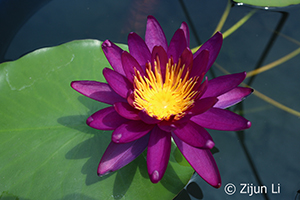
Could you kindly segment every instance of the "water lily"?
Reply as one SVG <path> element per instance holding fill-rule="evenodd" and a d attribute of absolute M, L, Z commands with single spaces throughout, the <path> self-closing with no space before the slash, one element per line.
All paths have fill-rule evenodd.
<path fill-rule="evenodd" d="M 214 145 L 213 140 L 205 128 L 228 131 L 236 131 L 249 128 L 251 124 L 247 119 L 225 109 L 241 101 L 252 92 L 252 89 L 237 86 L 244 80 L 246 72 L 222 76 L 209 80 L 205 75 L 216 59 L 222 44 L 222 34 L 218 32 L 200 47 L 194 55 L 189 48 L 189 30 L 187 24 L 183 22 L 172 38 L 168 46 L 165 35 L 159 23 L 153 16 L 149 16 L 147 21 L 145 41 L 135 33 L 130 33 L 128 37 L 129 52 L 124 51 L 109 40 L 104 41 L 102 45 L 103 52 L 114 70 L 105 67 L 103 74 L 107 83 L 92 81 L 75 81 L 70 84 L 78 92 L 88 97 L 111 105 L 92 114 L 87 120 L 87 124 L 91 127 L 102 130 L 113 130 L 111 141 L 102 157 L 98 169 L 98 175 L 101 176 L 119 169 L 131 162 L 147 148 L 147 168 L 150 179 L 154 184 L 161 180 L 166 170 L 170 155 L 172 138 L 183 155 L 190 164 L 201 177 L 214 187 L 221 187 L 221 178 L 215 161 L 210 150 Z"/>

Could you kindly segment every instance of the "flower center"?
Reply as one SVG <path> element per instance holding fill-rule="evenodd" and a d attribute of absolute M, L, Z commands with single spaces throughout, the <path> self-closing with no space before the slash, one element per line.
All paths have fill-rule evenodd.
<path fill-rule="evenodd" d="M 142 76 L 139 71 L 135 70 L 134 85 L 134 100 L 133 104 L 135 108 L 141 110 L 145 110 L 149 116 L 154 117 L 160 120 L 168 120 L 174 115 L 174 119 L 178 120 L 184 116 L 187 109 L 193 106 L 195 97 L 199 92 L 195 90 L 195 86 L 199 78 L 200 77 L 195 77 L 189 78 L 189 70 L 186 70 L 185 75 L 184 73 L 185 65 L 181 66 L 181 62 L 179 58 L 178 63 L 173 63 L 173 59 L 171 57 L 165 67 L 165 74 L 162 73 L 160 63 L 158 56 L 154 62 L 154 71 L 149 61 L 146 65 L 146 76 Z"/>

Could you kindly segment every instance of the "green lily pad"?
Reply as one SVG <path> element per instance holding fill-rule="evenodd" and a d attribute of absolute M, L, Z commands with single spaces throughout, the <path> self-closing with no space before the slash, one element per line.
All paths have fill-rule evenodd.
<path fill-rule="evenodd" d="M 0 64 L 0 150 L 1 154 L 0 169 L 0 198 L 23 199 L 150 199 L 171 199 L 185 186 L 194 171 L 191 167 L 177 163 L 176 160 L 180 160 L 173 145 L 170 161 L 165 175 L 159 184 L 154 184 L 149 180 L 146 167 L 145 152 L 134 161 L 121 169 L 103 177 L 98 177 L 96 171 L 100 160 L 111 139 L 111 132 L 92 129 L 86 125 L 85 121 L 88 116 L 107 105 L 90 99 L 79 94 L 70 87 L 70 82 L 74 80 L 90 80 L 105 81 L 101 70 L 109 65 L 101 49 L 101 42 L 96 40 L 82 40 L 68 43 L 59 46 L 37 50 L 15 61 Z M 121 48 L 128 48 L 124 44 Z"/>
<path fill-rule="evenodd" d="M 300 4 L 300 0 L 234 0 L 234 2 L 241 3 L 243 3 L 255 6 L 268 7 L 284 7 L 292 5 Z"/>

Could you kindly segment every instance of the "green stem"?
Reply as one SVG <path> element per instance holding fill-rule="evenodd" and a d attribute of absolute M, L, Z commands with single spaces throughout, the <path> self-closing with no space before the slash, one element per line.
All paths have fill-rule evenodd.
<path fill-rule="evenodd" d="M 233 26 L 223 33 L 223 40 L 235 31 L 246 22 L 250 19 L 253 14 L 256 13 L 257 9 L 253 9 L 245 16 L 241 19 L 235 24 Z M 222 28 L 229 14 L 231 6 L 231 2 L 232 1 L 228 0 L 228 2 L 225 10 L 218 25 L 217 26 L 214 33 L 217 31 L 221 31 Z M 195 53 L 201 46 L 201 45 L 192 49 L 191 48 L 192 53 Z"/>
<path fill-rule="evenodd" d="M 221 30 L 229 14 L 231 8 L 231 4 L 232 5 L 230 0 L 228 0 L 228 2 L 225 10 L 219 22 L 219 23 L 216 28 L 214 32 L 215 34 L 217 31 L 221 31 Z"/>
<path fill-rule="evenodd" d="M 245 16 L 241 19 L 234 25 L 229 29 L 223 33 L 223 38 L 225 38 L 231 34 L 235 31 L 247 21 L 257 10 L 258 9 L 254 9 L 252 10 Z"/>
<path fill-rule="evenodd" d="M 297 49 L 283 57 L 275 61 L 264 66 L 249 72 L 247 72 L 247 76 L 245 77 L 249 78 L 250 77 L 258 74 L 273 68 L 289 60 L 299 54 L 300 54 L 300 48 L 297 48 Z"/>
<path fill-rule="evenodd" d="M 214 32 L 214 33 L 221 30 L 229 14 L 231 6 L 231 2 L 232 1 L 228 0 L 228 2 L 224 12 L 219 22 L 219 23 L 216 28 Z M 201 46 L 202 45 L 198 46 L 192 49 L 191 50 L 193 54 L 201 47 Z"/>

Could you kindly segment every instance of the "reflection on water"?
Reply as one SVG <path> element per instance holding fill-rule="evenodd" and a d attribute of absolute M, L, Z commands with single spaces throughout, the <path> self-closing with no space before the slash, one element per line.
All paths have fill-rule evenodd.
<path fill-rule="evenodd" d="M 195 27 L 191 32 L 191 47 L 197 46 L 199 42 L 207 40 L 212 34 L 219 21 L 226 6 L 226 1 L 221 0 L 203 1 L 144 1 L 140 3 L 135 0 L 117 1 L 75 1 L 71 4 L 66 0 L 53 0 L 44 6 L 19 27 L 4 56 L 4 60 L 13 60 L 35 49 L 47 46 L 53 46 L 76 39 L 92 38 L 102 40 L 109 39 L 115 42 L 126 43 L 128 31 L 135 31 L 144 36 L 146 17 L 149 13 L 154 15 L 164 28 L 168 40 L 182 21 L 187 21 L 190 27 Z M 280 184 L 281 189 L 279 194 L 272 194 L 270 189 L 266 194 L 253 194 L 255 199 L 299 199 L 300 179 L 299 165 L 300 167 L 299 153 L 300 127 L 299 118 L 287 112 L 273 106 L 252 94 L 242 105 L 234 109 L 252 122 L 252 128 L 241 133 L 210 131 L 220 152 L 214 154 L 222 176 L 223 186 L 217 190 L 213 188 L 196 175 L 192 177 L 191 183 L 186 189 L 188 193 L 181 194 L 177 199 L 184 199 L 188 196 L 192 199 L 242 199 L 247 198 L 248 194 L 242 194 L 237 190 L 236 194 L 229 196 L 224 192 L 223 187 L 228 183 L 234 183 L 239 189 L 241 184 L 250 184 L 269 187 L 273 184 Z M 218 58 L 217 63 L 231 73 L 236 73 L 242 71 L 250 71 L 274 61 L 299 48 L 300 35 L 299 16 L 299 7 L 293 7 L 288 9 L 275 10 L 260 10 L 238 30 L 226 38 Z M 300 94 L 299 90 L 300 56 L 296 56 L 290 60 L 276 67 L 251 78 L 246 79 L 245 83 L 278 102 L 300 112 Z M 253 8 L 243 6 L 234 6 L 231 10 L 222 31 L 226 31 Z M 213 67 L 212 74 L 218 76 L 224 74 L 217 67 Z"/>

